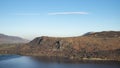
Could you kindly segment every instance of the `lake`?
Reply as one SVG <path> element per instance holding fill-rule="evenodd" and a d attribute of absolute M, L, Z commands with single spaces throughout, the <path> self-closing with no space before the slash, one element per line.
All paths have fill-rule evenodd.
<path fill-rule="evenodd" d="M 112 61 L 107 62 L 99 61 L 101 62 L 96 61 L 92 62 L 94 61 L 78 61 L 80 62 L 76 61 L 72 61 L 64 58 L 65 59 L 61 58 L 53 58 L 39 57 L 32 57 L 26 56 L 12 55 L 0 55 L 0 68 L 120 68 L 120 62 L 114 62 L 116 61 L 110 62 Z"/>

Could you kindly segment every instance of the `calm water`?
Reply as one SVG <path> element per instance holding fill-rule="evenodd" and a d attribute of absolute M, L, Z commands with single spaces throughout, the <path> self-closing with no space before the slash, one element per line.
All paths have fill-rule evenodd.
<path fill-rule="evenodd" d="M 99 63 L 95 62 L 94 63 L 90 61 L 88 62 L 90 63 L 86 62 L 81 61 L 83 62 L 77 62 L 63 59 L 59 58 L 61 59 L 55 58 L 50 58 L 48 59 L 44 57 L 40 58 L 34 57 L 23 56 L 13 55 L 3 55 L 1 56 L 0 54 L 0 68 L 120 68 L 120 63 L 118 62 L 103 62 Z"/>

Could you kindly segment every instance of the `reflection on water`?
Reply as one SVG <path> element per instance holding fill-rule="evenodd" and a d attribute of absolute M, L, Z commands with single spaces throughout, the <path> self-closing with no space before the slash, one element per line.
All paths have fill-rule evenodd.
<path fill-rule="evenodd" d="M 22 57 L 18 55 L 0 55 L 0 61 L 4 60 L 13 59 L 11 58 L 15 59 L 14 58 Z"/>
<path fill-rule="evenodd" d="M 120 62 L 114 62 L 116 61 L 112 62 L 102 62 L 104 61 L 97 63 L 97 61 L 79 61 L 79 62 L 75 60 L 73 60 L 75 61 L 64 58 L 52 57 L 47 58 L 49 57 L 31 57 L 25 56 L 11 55 L 3 55 L 5 56 L 0 56 L 0 68 L 120 68 Z"/>
<path fill-rule="evenodd" d="M 79 60 L 74 60 L 66 58 L 60 57 L 47 57 L 43 56 L 45 57 L 33 57 L 31 58 L 37 61 L 39 61 L 45 63 L 58 63 L 71 64 L 120 64 L 120 62 L 116 61 L 101 61 L 103 60 L 99 61 L 88 60 L 84 61 L 86 60 L 77 61 Z"/>

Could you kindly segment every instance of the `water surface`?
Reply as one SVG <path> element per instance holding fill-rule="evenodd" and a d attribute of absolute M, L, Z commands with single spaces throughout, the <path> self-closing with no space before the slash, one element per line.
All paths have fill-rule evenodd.
<path fill-rule="evenodd" d="M 110 62 L 112 61 L 106 62 L 99 62 L 95 61 L 97 62 L 87 61 L 78 61 L 80 62 L 72 61 L 67 59 L 59 58 L 60 59 L 56 58 L 48 58 L 48 59 L 44 57 L 38 57 L 40 58 L 36 57 L 23 56 L 15 55 L 0 55 L 0 68 L 120 68 L 120 62 Z"/>

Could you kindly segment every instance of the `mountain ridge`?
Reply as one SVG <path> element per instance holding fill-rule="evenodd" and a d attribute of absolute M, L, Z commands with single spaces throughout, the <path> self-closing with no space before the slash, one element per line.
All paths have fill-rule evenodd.
<path fill-rule="evenodd" d="M 12 43 L 10 44 L 15 43 L 28 43 L 29 41 L 30 40 L 24 39 L 22 38 L 17 36 L 13 36 L 2 34 L 0 34 L 0 44 L 8 44 Z"/>

